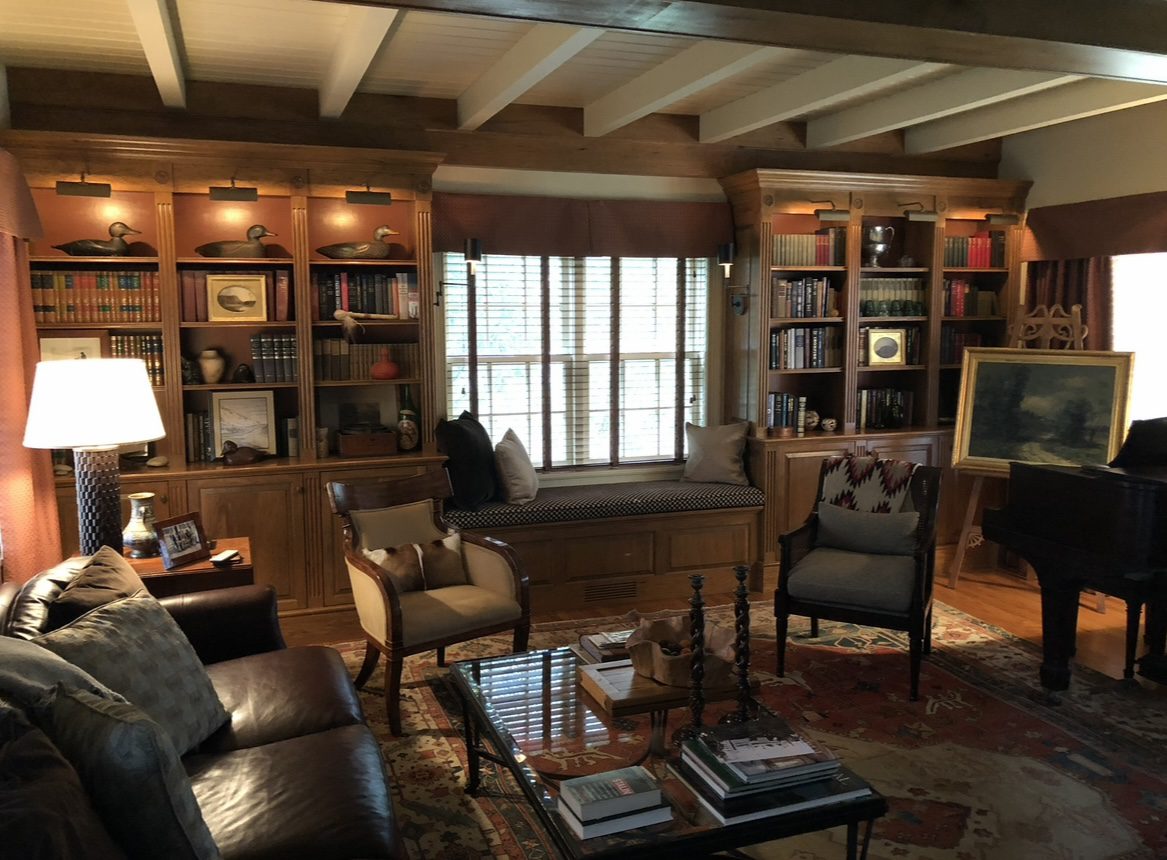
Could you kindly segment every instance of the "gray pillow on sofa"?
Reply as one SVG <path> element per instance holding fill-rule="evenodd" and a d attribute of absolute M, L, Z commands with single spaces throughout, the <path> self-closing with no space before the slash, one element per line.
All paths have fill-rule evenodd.
<path fill-rule="evenodd" d="M 93 610 L 64 627 L 41 636 L 34 640 L 87 672 L 110 689 L 122 695 L 160 725 L 181 755 L 192 749 L 229 719 L 199 658 L 176 622 L 155 598 L 147 595 L 123 598 Z"/>
<path fill-rule="evenodd" d="M 82 689 L 105 698 L 124 701 L 121 697 L 104 686 L 89 674 L 52 651 L 32 641 L 0 635 L 0 698 L 7 698 L 20 707 L 27 707 L 42 699 L 59 683 L 71 689 Z"/>
<path fill-rule="evenodd" d="M 911 555 L 916 546 L 916 533 L 919 523 L 919 512 L 883 513 L 858 511 L 823 502 L 819 504 L 816 545 L 863 553 L 898 555 Z"/>

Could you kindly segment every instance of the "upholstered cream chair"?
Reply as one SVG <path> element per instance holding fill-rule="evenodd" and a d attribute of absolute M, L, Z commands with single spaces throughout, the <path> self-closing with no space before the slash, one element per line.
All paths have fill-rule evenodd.
<path fill-rule="evenodd" d="M 385 689 L 386 708 L 392 734 L 401 735 L 399 698 L 404 657 L 436 648 L 438 664 L 444 666 L 444 648 L 448 645 L 507 630 L 514 630 L 513 647 L 516 652 L 526 650 L 530 624 L 528 580 L 512 550 L 504 542 L 462 532 L 461 545 L 467 583 L 409 591 L 402 590 L 393 576 L 367 558 L 363 551 L 441 540 L 454 533 L 440 518 L 440 503 L 451 494 L 445 471 L 440 471 L 400 480 L 328 483 L 327 489 L 333 512 L 341 518 L 344 531 L 344 558 L 348 569 L 359 620 L 367 639 L 365 658 L 354 684 L 361 690 L 373 671 L 382 652 L 387 658 Z"/>

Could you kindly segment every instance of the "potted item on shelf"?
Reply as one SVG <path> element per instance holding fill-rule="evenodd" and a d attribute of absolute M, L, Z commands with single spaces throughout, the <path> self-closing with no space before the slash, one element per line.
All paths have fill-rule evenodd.
<path fill-rule="evenodd" d="M 266 256 L 266 245 L 260 240 L 264 237 L 273 237 L 278 235 L 269 231 L 262 225 L 257 224 L 249 227 L 244 240 L 224 240 L 209 242 L 195 248 L 196 253 L 203 257 L 220 258 L 262 258 Z"/>
<path fill-rule="evenodd" d="M 391 360 L 389 351 L 387 347 L 381 347 L 379 355 L 379 360 L 370 366 L 370 374 L 373 379 L 389 380 L 398 378 L 400 374 L 400 369 L 397 363 Z"/>
<path fill-rule="evenodd" d="M 120 221 L 109 224 L 108 231 L 111 238 L 107 240 L 97 239 L 82 239 L 51 246 L 71 256 L 126 256 L 129 252 L 129 246 L 124 237 L 131 234 L 141 233 Z"/>
<path fill-rule="evenodd" d="M 377 260 L 385 259 L 400 258 L 405 257 L 405 247 L 398 243 L 385 242 L 386 237 L 400 233 L 386 225 L 380 225 L 374 232 L 373 240 L 364 242 L 344 242 L 327 245 L 316 249 L 318 254 L 331 259 Z"/>
<path fill-rule="evenodd" d="M 131 515 L 122 535 L 123 548 L 131 558 L 144 558 L 158 556 L 160 551 L 157 533 L 155 529 L 156 520 L 154 510 L 155 492 L 138 492 L 127 495 L 131 505 Z"/>
<path fill-rule="evenodd" d="M 409 386 L 404 386 L 403 391 L 402 402 L 398 422 L 397 430 L 399 441 L 399 446 L 402 451 L 411 451 L 418 447 L 420 440 L 420 417 L 413 405 Z"/>
<path fill-rule="evenodd" d="M 210 348 L 202 351 L 199 356 L 198 362 L 203 382 L 207 384 L 218 384 L 223 377 L 226 367 L 226 359 L 217 348 Z"/>
<path fill-rule="evenodd" d="M 250 365 L 244 363 L 238 365 L 232 373 L 231 380 L 234 383 L 246 384 L 256 382 L 255 374 Z"/>

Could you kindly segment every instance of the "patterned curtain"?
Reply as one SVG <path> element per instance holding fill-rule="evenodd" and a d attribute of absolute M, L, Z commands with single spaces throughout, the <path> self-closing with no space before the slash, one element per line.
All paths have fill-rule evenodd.
<path fill-rule="evenodd" d="M 1068 312 L 1073 304 L 1081 304 L 1083 320 L 1088 330 L 1085 345 L 1090 350 L 1112 350 L 1112 261 L 1109 255 L 1088 258 L 1064 260 L 1041 260 L 1029 263 L 1028 272 L 1027 307 L 1031 310 L 1040 305 L 1052 306 L 1058 303 Z"/>
<path fill-rule="evenodd" d="M 0 424 L 0 579 L 22 582 L 60 560 L 60 541 L 50 451 L 25 449 L 22 442 L 34 372 L 39 352 L 31 300 L 26 239 L 40 237 L 42 230 L 32 197 L 15 157 L 0 148 L 0 412 L 4 417 Z"/>

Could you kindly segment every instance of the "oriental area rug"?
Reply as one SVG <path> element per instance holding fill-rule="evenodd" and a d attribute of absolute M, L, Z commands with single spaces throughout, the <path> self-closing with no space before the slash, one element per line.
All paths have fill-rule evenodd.
<path fill-rule="evenodd" d="M 1167 687 L 1115 680 L 1076 666 L 1071 690 L 1051 704 L 1038 685 L 1039 648 L 956 610 L 936 603 L 932 654 L 924 661 L 919 702 L 907 700 L 908 664 L 904 634 L 822 621 L 818 638 L 810 639 L 807 619 L 792 618 L 786 678 L 776 677 L 772 604 L 763 601 L 752 606 L 752 670 L 761 685 L 758 698 L 797 728 L 834 749 L 848 766 L 888 797 L 890 812 L 876 823 L 869 856 L 878 860 L 1136 860 L 1167 857 Z M 510 776 L 484 760 L 479 796 L 464 794 L 466 756 L 461 734 L 461 707 L 446 675 L 431 652 L 405 660 L 401 717 L 407 736 L 394 738 L 386 731 L 380 666 L 363 692 L 363 703 L 392 776 L 395 809 L 411 858 L 553 858 L 555 854 Z M 750 857 L 828 860 L 845 856 L 844 828 L 745 848 Z M 632 627 L 627 616 L 536 625 L 531 635 L 531 649 L 574 644 L 581 633 Z M 447 648 L 447 661 L 509 653 L 510 636 L 494 636 Z M 363 654 L 363 643 L 336 644 L 354 675 Z M 729 606 L 707 610 L 709 621 L 733 626 Z M 670 730 L 685 721 L 685 711 L 670 714 Z M 647 718 L 642 718 L 645 744 L 649 730 Z"/>

